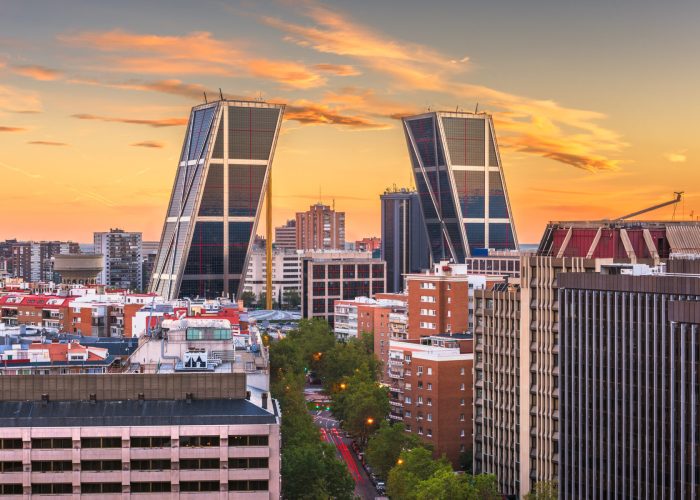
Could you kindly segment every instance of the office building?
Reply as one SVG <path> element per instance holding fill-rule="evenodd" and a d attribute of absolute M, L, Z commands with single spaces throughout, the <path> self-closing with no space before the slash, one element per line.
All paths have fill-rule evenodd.
<path fill-rule="evenodd" d="M 499 249 L 518 249 L 518 244 L 497 144 L 492 117 L 484 113 L 448 112 L 429 112 L 424 114 L 402 118 L 413 171 L 427 230 L 432 261 L 451 260 L 456 263 L 461 263 L 477 249 L 484 248 Z"/>
<path fill-rule="evenodd" d="M 404 275 L 411 273 L 417 273 L 430 267 L 430 248 L 428 242 L 425 223 L 417 192 L 404 189 L 398 190 L 394 189 L 385 191 L 380 197 L 381 203 L 381 258 L 387 262 L 387 291 L 391 293 L 397 293 L 404 290 Z"/>
<path fill-rule="evenodd" d="M 286 294 L 294 292 L 301 294 L 301 265 L 303 253 L 292 249 L 274 247 L 272 254 L 272 272 L 273 300 L 284 304 Z M 254 248 L 251 252 L 245 282 L 244 291 L 251 292 L 258 298 L 266 290 L 266 282 L 267 270 L 266 253 L 264 248 Z"/>
<path fill-rule="evenodd" d="M 142 246 L 142 234 L 138 232 L 126 232 L 121 229 L 110 229 L 110 232 L 94 232 L 94 253 L 104 255 L 104 269 L 98 279 L 99 283 L 110 287 L 141 291 L 143 287 Z"/>
<path fill-rule="evenodd" d="M 192 109 L 165 221 L 158 254 L 149 289 L 168 300 L 179 297 L 237 297 L 242 293 L 249 255 L 265 194 L 284 106 L 265 103 L 223 100 L 196 106 Z"/>
<path fill-rule="evenodd" d="M 0 442 L 3 458 L 2 493 L 24 497 L 46 495 L 70 497 L 143 495 L 153 498 L 231 498 L 276 499 L 280 497 L 280 417 L 275 400 L 266 400 L 260 406 L 246 399 L 246 373 L 201 373 L 131 374 L 71 375 L 72 383 L 67 384 L 64 375 L 20 375 L 0 378 Z"/>
<path fill-rule="evenodd" d="M 310 257 L 304 257 L 302 261 L 302 317 L 307 319 L 320 318 L 327 320 L 332 327 L 334 323 L 334 302 L 339 299 L 346 300 L 351 300 L 357 297 L 370 297 L 378 293 L 385 293 L 385 262 L 378 259 L 373 259 L 366 254 L 350 252 L 325 252 L 315 254 Z"/>
<path fill-rule="evenodd" d="M 305 212 L 298 212 L 296 215 L 296 248 L 300 250 L 345 250 L 345 212 L 337 212 L 329 206 L 318 203 L 311 206 L 309 210 Z"/>
<path fill-rule="evenodd" d="M 700 261 L 680 261 L 668 260 L 667 272 L 644 265 L 606 265 L 596 274 L 567 273 L 559 276 L 559 367 L 560 389 L 559 430 L 559 497 L 563 499 L 597 498 L 697 498 L 700 494 L 700 421 L 698 415 L 700 344 Z"/>
<path fill-rule="evenodd" d="M 283 225 L 275 228 L 275 237 L 274 244 L 276 249 L 296 250 L 296 219 L 290 219 Z"/>
<path fill-rule="evenodd" d="M 432 446 L 435 458 L 446 455 L 456 470 L 460 468 L 459 460 L 462 453 L 472 451 L 472 390 L 473 386 L 472 373 L 474 357 L 472 350 L 472 338 L 470 334 L 443 335 L 424 337 L 421 341 L 406 342 L 391 340 L 389 347 L 388 371 L 391 410 L 390 419 L 394 421 L 403 421 L 407 432 L 413 433 Z"/>

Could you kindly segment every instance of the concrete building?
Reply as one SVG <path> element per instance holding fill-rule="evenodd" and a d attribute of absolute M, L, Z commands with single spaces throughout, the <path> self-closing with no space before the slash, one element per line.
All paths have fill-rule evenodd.
<path fill-rule="evenodd" d="M 100 275 L 104 270 L 105 260 L 103 255 L 95 254 L 59 254 L 53 256 L 53 267 L 54 271 L 59 277 L 62 284 L 67 285 L 96 285 L 100 279 Z"/>
<path fill-rule="evenodd" d="M 280 418 L 275 400 L 266 400 L 260 406 L 246 399 L 246 375 L 242 373 L 176 373 L 158 374 L 72 375 L 72 384 L 65 384 L 65 377 L 52 375 L 0 377 L 0 442 L 3 458 L 2 493 L 22 497 L 48 495 L 63 497 L 145 495 L 151 497 L 276 499 L 280 497 Z"/>
<path fill-rule="evenodd" d="M 94 232 L 94 252 L 104 256 L 104 269 L 98 278 L 100 284 L 107 285 L 112 287 L 139 291 L 143 290 L 142 243 L 142 232 L 126 232 L 118 228 L 105 232 Z"/>
<path fill-rule="evenodd" d="M 355 241 L 354 246 L 355 251 L 366 252 L 372 253 L 381 249 L 381 239 L 378 237 L 365 237 L 365 238 Z"/>
<path fill-rule="evenodd" d="M 380 196 L 381 204 L 381 258 L 387 262 L 387 291 L 391 293 L 398 293 L 404 290 L 404 275 L 412 273 L 417 273 L 430 267 L 430 248 L 428 242 L 425 223 L 420 203 L 418 192 L 405 189 L 398 190 L 387 190 Z"/>
<path fill-rule="evenodd" d="M 485 248 L 498 249 L 518 249 L 518 243 L 503 172 L 492 117 L 484 113 L 448 112 L 438 111 L 403 118 L 404 129 L 415 180 L 426 225 L 432 261 L 451 260 L 456 263 L 461 263 L 477 249 Z"/>
<path fill-rule="evenodd" d="M 317 203 L 305 212 L 298 212 L 296 215 L 296 248 L 299 250 L 344 250 L 345 246 L 345 212 L 337 212 L 329 206 Z"/>
<path fill-rule="evenodd" d="M 385 262 L 380 260 L 365 256 L 361 253 L 348 252 L 328 253 L 318 253 L 311 257 L 304 257 L 302 261 L 302 318 L 321 318 L 327 320 L 332 327 L 334 323 L 334 302 L 339 299 L 346 300 L 351 300 L 357 297 L 370 297 L 378 293 L 385 293 Z"/>
<path fill-rule="evenodd" d="M 559 412 L 559 496 L 563 499 L 598 498 L 697 498 L 700 494 L 700 425 L 697 396 L 700 391 L 700 336 L 700 261 L 680 261 L 668 260 L 668 273 L 642 265 L 611 265 L 594 274 L 569 273 L 558 276 L 560 405 Z"/>
<path fill-rule="evenodd" d="M 303 253 L 292 249 L 274 247 L 272 254 L 272 274 L 273 300 L 285 303 L 285 292 L 296 292 L 301 296 L 301 278 Z M 266 292 L 266 282 L 267 270 L 266 253 L 264 248 L 254 249 L 251 253 L 246 276 L 244 291 L 250 292 L 259 297 L 261 293 Z"/>
<path fill-rule="evenodd" d="M 415 434 L 434 447 L 434 456 L 439 457 L 445 454 L 455 468 L 459 468 L 460 453 L 471 451 L 472 443 L 472 375 L 474 356 L 472 352 L 472 337 L 467 334 L 428 336 L 419 342 L 390 341 L 388 368 L 390 379 L 390 418 L 395 421 L 403 421 L 407 431 Z"/>
<path fill-rule="evenodd" d="M 275 235 L 274 244 L 276 249 L 296 250 L 296 219 L 290 219 L 283 225 L 275 228 Z"/>
<path fill-rule="evenodd" d="M 357 297 L 352 300 L 335 300 L 334 305 L 334 333 L 339 340 L 346 340 L 350 338 L 359 338 L 364 333 L 371 333 L 374 338 L 374 352 L 381 361 L 385 362 L 388 357 L 389 341 L 391 337 L 391 326 L 395 316 L 401 315 L 406 317 L 407 311 L 406 296 L 387 294 L 375 294 L 375 298 Z"/>
<path fill-rule="evenodd" d="M 245 273 L 265 194 L 277 139 L 285 106 L 255 101 L 222 100 L 193 106 L 163 228 L 159 251 L 149 289 L 168 300 L 180 297 L 200 297 L 209 298 L 239 296 L 243 290 Z"/>
<path fill-rule="evenodd" d="M 40 242 L 15 242 L 12 246 L 12 263 L 11 267 L 13 276 L 22 278 L 28 282 L 46 282 L 55 281 L 52 257 L 59 254 L 81 254 L 79 244 L 72 242 L 48 241 L 42 241 Z"/>

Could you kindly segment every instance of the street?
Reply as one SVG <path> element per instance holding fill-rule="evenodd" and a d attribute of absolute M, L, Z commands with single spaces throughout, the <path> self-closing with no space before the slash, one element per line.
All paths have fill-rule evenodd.
<path fill-rule="evenodd" d="M 338 423 L 333 417 L 330 411 L 322 410 L 311 412 L 315 423 L 319 427 L 323 439 L 335 446 L 339 457 L 346 463 L 347 467 L 355 482 L 355 494 L 365 500 L 372 500 L 380 496 L 377 492 L 372 482 L 368 476 L 364 468 L 355 454 L 350 448 L 351 440 L 344 437 Z"/>

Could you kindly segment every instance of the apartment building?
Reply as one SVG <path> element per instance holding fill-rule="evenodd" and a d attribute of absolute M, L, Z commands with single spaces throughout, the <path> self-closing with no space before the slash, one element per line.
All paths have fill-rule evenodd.
<path fill-rule="evenodd" d="M 301 294 L 301 264 L 304 253 L 291 249 L 275 247 L 272 254 L 272 276 L 273 296 L 274 300 L 285 302 L 285 292 L 296 292 Z M 251 252 L 244 287 L 244 291 L 250 292 L 259 297 L 261 293 L 266 292 L 266 286 L 267 266 L 265 248 L 254 248 Z"/>
<path fill-rule="evenodd" d="M 472 449 L 472 410 L 473 366 L 472 337 L 468 334 L 438 335 L 425 338 L 420 341 L 390 341 L 389 355 L 387 371 L 390 381 L 390 418 L 395 421 L 403 421 L 407 430 L 433 446 L 435 458 L 445 454 L 455 468 L 459 468 L 460 455 Z"/>
<path fill-rule="evenodd" d="M 1 492 L 8 495 L 71 498 L 83 496 L 128 496 L 135 494 L 152 497 L 276 499 L 280 497 L 280 418 L 275 400 L 266 400 L 259 406 L 246 399 L 246 375 L 242 373 L 189 373 L 185 374 L 139 374 L 73 375 L 71 385 L 64 384 L 66 377 L 53 375 L 0 377 L 0 442 L 3 468 Z"/>
<path fill-rule="evenodd" d="M 319 203 L 315 203 L 307 212 L 298 212 L 296 215 L 296 248 L 299 250 L 343 250 L 345 247 L 345 212 L 337 212 L 329 206 Z"/>
<path fill-rule="evenodd" d="M 283 225 L 275 228 L 275 233 L 274 244 L 276 249 L 296 250 L 296 219 L 290 219 Z"/>
<path fill-rule="evenodd" d="M 139 291 L 144 288 L 143 273 L 143 259 L 142 232 L 126 232 L 119 228 L 104 232 L 94 232 L 94 252 L 104 256 L 104 269 L 99 277 L 99 283 L 113 287 Z"/>
<path fill-rule="evenodd" d="M 120 357 L 111 354 L 107 348 L 89 344 L 83 346 L 77 341 L 70 341 L 65 343 L 51 342 L 52 343 L 33 342 L 29 344 L 14 344 L 0 351 L 0 375 L 28 375 L 35 374 L 39 375 L 62 374 L 95 373 L 107 373 L 120 370 Z"/>
<path fill-rule="evenodd" d="M 62 254 L 78 254 L 81 252 L 78 243 L 72 242 L 50 241 L 43 241 L 37 242 L 31 241 L 29 242 L 15 242 L 11 245 L 12 259 L 11 267 L 13 276 L 22 278 L 28 282 L 46 282 L 55 281 L 53 265 L 51 258 L 55 255 Z"/>

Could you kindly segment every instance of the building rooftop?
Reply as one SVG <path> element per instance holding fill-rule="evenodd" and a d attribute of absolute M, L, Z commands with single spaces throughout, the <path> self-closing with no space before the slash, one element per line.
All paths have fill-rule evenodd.
<path fill-rule="evenodd" d="M 218 399 L 198 400 L 146 400 L 86 401 L 48 401 L 0 402 L 0 427 L 74 427 L 97 426 L 111 427 L 130 426 L 201 425 L 276 424 L 277 416 L 244 399 Z"/>

